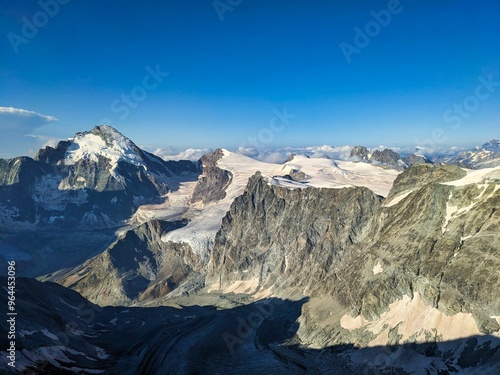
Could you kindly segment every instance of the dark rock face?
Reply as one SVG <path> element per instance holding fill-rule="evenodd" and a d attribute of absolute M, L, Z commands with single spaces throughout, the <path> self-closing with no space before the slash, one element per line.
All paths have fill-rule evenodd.
<path fill-rule="evenodd" d="M 362 161 L 385 166 L 393 168 L 397 170 L 403 170 L 407 168 L 409 164 L 404 161 L 399 154 L 389 149 L 385 149 L 382 151 L 376 150 L 371 153 L 369 151 L 366 147 L 362 146 L 357 146 L 353 148 L 350 154 L 351 158 L 357 158 Z M 414 163 L 418 161 L 413 158 L 409 157 L 409 161 Z M 419 158 L 417 156 L 413 155 L 415 158 Z"/>
<path fill-rule="evenodd" d="M 277 295 L 290 296 L 293 290 L 319 298 L 318 306 L 312 302 L 305 305 L 300 334 L 304 341 L 321 345 L 350 342 L 365 345 L 374 338 L 374 334 L 363 329 L 347 333 L 331 315 L 340 317 L 347 312 L 375 322 L 390 304 L 407 296 L 412 299 L 417 293 L 425 303 L 448 315 L 472 313 L 478 328 L 484 333 L 498 332 L 500 325 L 491 317 L 500 315 L 500 294 L 496 286 L 500 276 L 500 259 L 497 255 L 500 248 L 500 237 L 496 231 L 500 226 L 498 180 L 488 178 L 484 183 L 453 186 L 442 183 L 463 177 L 466 172 L 454 166 L 436 167 L 423 163 L 408 169 L 396 180 L 390 198 L 406 192 L 411 192 L 404 200 L 390 207 L 380 206 L 378 198 L 368 189 L 318 189 L 290 190 L 269 185 L 259 174 L 252 177 L 243 196 L 235 200 L 221 227 L 212 250 L 206 285 L 222 291 L 234 289 L 235 285 L 242 286 L 238 290 L 252 293 L 270 290 Z M 399 342 L 396 321 L 387 333 L 394 343 Z M 331 306 L 330 317 L 321 318 L 324 305 Z M 416 333 L 404 342 L 418 342 L 423 338 Z M 316 325 L 321 319 L 331 320 L 331 325 Z M 425 337 L 433 335 L 426 331 Z"/>
<path fill-rule="evenodd" d="M 380 204 L 379 199 L 374 193 L 365 188 L 333 189 L 298 189 L 290 190 L 269 185 L 259 173 L 250 178 L 245 194 L 234 201 L 229 212 L 223 220 L 221 229 L 216 237 L 208 269 L 207 285 L 216 285 L 217 288 L 226 289 L 235 282 L 242 281 L 254 283 L 253 289 L 260 287 L 264 289 L 276 285 L 301 290 L 305 288 L 311 290 L 317 289 L 320 284 L 327 289 L 327 280 L 335 265 L 343 256 L 348 245 L 356 241 L 367 223 Z"/>
<path fill-rule="evenodd" d="M 430 164 L 431 162 L 427 157 L 423 156 L 418 156 L 414 154 L 410 154 L 405 158 L 403 160 L 406 165 L 410 167 L 411 166 L 421 164 Z"/>
<path fill-rule="evenodd" d="M 39 161 L 43 163 L 50 164 L 56 164 L 64 159 L 66 151 L 71 145 L 71 141 L 60 141 L 55 148 L 48 146 L 43 149 L 39 150 L 39 152 L 35 155 L 34 160 Z"/>
<path fill-rule="evenodd" d="M 51 166 L 39 163 L 28 157 L 20 157 L 12 159 L 0 159 L 0 226 L 8 226 L 7 221 L 35 222 L 37 213 L 37 206 L 32 197 L 33 193 L 32 188 L 36 182 L 42 180 L 43 176 L 52 174 L 53 169 Z"/>
<path fill-rule="evenodd" d="M 307 175 L 303 172 L 302 171 L 293 169 L 286 175 L 282 176 L 282 177 L 293 181 L 300 182 L 306 179 Z"/>
<path fill-rule="evenodd" d="M 234 300 L 235 306 L 219 310 L 212 306 L 168 306 L 144 308 L 130 307 L 98 307 L 75 292 L 53 283 L 42 283 L 32 279 L 19 278 L 16 291 L 21 295 L 16 305 L 18 316 L 22 317 L 23 334 L 16 338 L 17 371 L 13 371 L 4 361 L 0 362 L 0 372 L 7 374 L 16 373 L 39 374 L 98 373 L 131 375 L 136 374 L 240 374 L 245 375 L 266 373 L 287 374 L 340 374 L 344 375 L 386 373 L 406 374 L 404 368 L 410 361 L 417 368 L 431 371 L 437 368 L 450 373 L 466 372 L 495 375 L 500 357 L 498 336 L 474 337 L 450 342 L 400 345 L 383 348 L 366 348 L 358 350 L 352 345 L 332 346 L 325 351 L 307 348 L 292 339 L 298 328 L 296 322 L 308 299 L 294 301 L 271 298 L 256 302 L 241 304 Z M 7 306 L 7 295 L 3 292 L 0 296 L 0 306 Z M 2 332 L 8 332 L 7 318 L 0 321 Z M 6 278 L 0 278 L 1 285 L 6 285 Z M 231 300 L 231 296 L 226 296 L 224 300 Z"/>
<path fill-rule="evenodd" d="M 205 155 L 200 159 L 202 166 L 202 174 L 199 178 L 197 186 L 196 186 L 191 199 L 191 203 L 194 204 L 198 202 L 205 204 L 223 199 L 226 195 L 225 191 L 232 181 L 232 175 L 229 171 L 221 169 L 217 166 L 217 162 L 223 157 L 223 151 L 220 149 L 216 149 L 213 153 Z"/>
<path fill-rule="evenodd" d="M 494 231 L 500 224 L 500 216 L 497 211 L 500 198 L 494 182 L 480 186 L 473 184 L 462 186 L 453 186 L 432 182 L 422 185 L 400 203 L 392 207 L 381 208 L 365 231 L 363 240 L 358 243 L 350 254 L 356 257 L 356 263 L 345 261 L 345 272 L 349 269 L 352 276 L 341 299 L 350 301 L 351 306 L 363 315 L 373 319 L 383 311 L 387 303 L 404 294 L 412 295 L 417 291 L 427 303 L 450 315 L 471 311 L 485 334 L 499 330 L 500 326 L 488 317 L 497 314 L 500 309 L 500 294 L 495 288 L 499 276 L 500 259 L 493 256 L 500 248 L 500 238 Z M 372 264 L 376 261 L 371 257 L 377 257 L 387 270 L 377 278 L 363 280 L 363 264 Z M 450 170 L 430 169 L 422 175 L 422 180 L 428 176 L 441 181 L 450 178 Z M 402 175 L 401 181 L 410 180 L 414 171 L 410 169 Z M 485 329 L 484 321 L 488 321 L 492 328 Z M 399 189 L 397 182 L 394 189 Z M 364 252 L 369 247 L 370 253 Z"/>
<path fill-rule="evenodd" d="M 375 150 L 372 155 L 371 158 L 372 161 L 375 161 L 380 163 L 397 167 L 401 167 L 402 166 L 398 163 L 401 161 L 401 156 L 397 153 L 392 150 L 388 149 L 384 149 L 383 151 Z"/>
<path fill-rule="evenodd" d="M 201 259 L 191 251 L 189 245 L 185 244 L 164 243 L 161 239 L 162 235 L 168 232 L 182 227 L 187 224 L 187 220 L 168 222 L 153 220 L 127 232 L 101 254 L 83 264 L 78 270 L 74 270 L 67 276 L 58 280 L 60 284 L 71 287 L 95 303 L 103 305 L 127 305 L 136 301 L 147 301 L 165 296 L 190 281 L 197 282 L 204 269 Z"/>
<path fill-rule="evenodd" d="M 369 156 L 370 154 L 367 148 L 363 146 L 355 146 L 351 152 L 350 156 L 353 157 L 357 157 L 361 159 L 362 160 L 369 160 Z"/>

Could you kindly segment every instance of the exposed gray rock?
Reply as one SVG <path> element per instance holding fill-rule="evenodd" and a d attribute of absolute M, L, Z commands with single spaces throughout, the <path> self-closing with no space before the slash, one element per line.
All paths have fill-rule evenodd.
<path fill-rule="evenodd" d="M 399 170 L 403 170 L 406 166 L 402 159 L 400 155 L 392 150 L 388 149 L 384 149 L 383 151 L 375 150 L 370 157 L 370 161 L 393 167 Z"/>
<path fill-rule="evenodd" d="M 350 157 L 353 158 L 357 158 L 362 161 L 393 168 L 397 170 L 403 170 L 408 167 L 399 154 L 389 149 L 385 149 L 382 151 L 376 150 L 371 153 L 366 147 L 362 146 L 355 146 L 351 152 Z"/>
<path fill-rule="evenodd" d="M 223 291 L 236 281 L 244 281 L 264 289 L 274 286 L 278 286 L 283 289 L 307 290 L 326 289 L 330 286 L 327 281 L 335 271 L 334 266 L 343 256 L 348 244 L 355 242 L 365 226 L 380 204 L 379 198 L 372 192 L 365 188 L 331 189 L 295 189 L 291 190 L 270 185 L 259 173 L 250 179 L 244 194 L 235 200 L 223 221 L 221 229 L 216 237 L 208 269 L 207 285 L 215 285 Z"/>
<path fill-rule="evenodd" d="M 363 330 L 348 332 L 340 327 L 339 318 L 347 312 L 375 322 L 388 309 L 389 305 L 406 295 L 412 298 L 416 291 L 427 304 L 447 314 L 472 313 L 483 333 L 498 332 L 500 325 L 489 317 L 500 314 L 500 296 L 496 286 L 500 268 L 498 253 L 500 238 L 495 231 L 500 225 L 497 208 L 500 204 L 496 181 L 491 179 L 484 185 L 450 186 L 441 183 L 462 178 L 466 172 L 454 166 L 440 167 L 425 164 L 413 166 L 396 180 L 391 196 L 410 190 L 415 191 L 401 202 L 391 207 L 380 206 L 377 197 L 367 189 L 300 189 L 290 190 L 270 185 L 258 174 L 252 177 L 243 196 L 235 200 L 221 227 L 212 250 L 206 285 L 222 291 L 235 289 L 248 293 L 274 293 L 285 297 L 294 295 L 293 290 L 320 300 L 316 307 L 304 308 L 299 332 L 302 340 L 322 346 L 340 343 L 368 344 L 374 335 Z M 395 343 L 400 341 L 396 323 L 388 328 Z M 331 299 L 329 314 L 324 318 L 317 312 Z M 378 262 L 383 270 L 377 275 L 373 270 Z M 466 214 L 450 214 L 450 208 L 460 213 L 461 207 Z M 316 324 L 325 320 L 330 321 L 326 326 Z"/>
<path fill-rule="evenodd" d="M 410 154 L 403 159 L 404 163 L 409 167 L 414 165 L 423 164 L 431 164 L 431 161 L 426 157 L 422 155 L 420 155 Z"/>
<path fill-rule="evenodd" d="M 74 164 L 66 165 L 65 156 L 69 149 L 77 150 L 79 146 L 73 141 L 61 141 L 56 148 L 47 147 L 39 152 L 34 159 L 24 157 L 0 161 L 0 190 L 3 199 L 0 205 L 0 228 L 7 227 L 9 231 L 44 227 L 89 228 L 104 228 L 122 225 L 124 220 L 130 218 L 140 204 L 151 202 L 159 202 L 166 193 L 177 188 L 180 179 L 188 180 L 196 179 L 198 175 L 198 168 L 196 164 L 187 161 L 175 162 L 167 162 L 138 148 L 134 143 L 109 126 L 99 126 L 89 132 L 79 133 L 74 137 L 98 136 L 109 146 L 116 140 L 124 144 L 133 155 L 141 164 L 121 160 L 113 164 L 112 157 L 99 153 L 77 160 Z M 169 169 L 176 169 L 176 175 Z"/>
<path fill-rule="evenodd" d="M 55 148 L 48 146 L 42 149 L 35 155 L 34 160 L 39 161 L 43 163 L 50 164 L 57 164 L 61 162 L 64 158 L 68 148 L 71 146 L 71 141 L 60 141 Z"/>
<path fill-rule="evenodd" d="M 186 225 L 188 221 L 166 222 L 153 220 L 127 232 L 115 242 L 103 253 L 88 261 L 77 269 L 68 272 L 66 276 L 57 279 L 58 283 L 72 288 L 79 292 L 93 302 L 102 305 L 127 305 L 139 301 L 145 302 L 165 296 L 184 284 L 184 290 L 189 290 L 188 284 L 199 289 L 204 285 L 197 285 L 200 276 L 204 270 L 204 265 L 202 261 L 191 249 L 188 244 L 164 243 L 161 239 L 161 235 Z"/>
<path fill-rule="evenodd" d="M 437 183 L 441 183 L 459 179 L 465 176 L 467 172 L 456 166 L 449 166 L 445 165 L 438 167 L 436 167 L 431 164 L 416 164 L 399 175 L 396 179 L 390 193 L 386 199 L 388 201 L 394 197 L 404 192 L 417 190 L 419 188 L 428 184 Z"/>
<path fill-rule="evenodd" d="M 368 161 L 370 158 L 370 154 L 367 148 L 363 146 L 355 146 L 351 152 L 350 156 L 353 157 L 357 157 L 362 160 Z"/>
<path fill-rule="evenodd" d="M 199 178 L 198 184 L 196 186 L 191 199 L 192 204 L 199 202 L 205 204 L 223 199 L 226 195 L 226 190 L 232 180 L 232 175 L 229 171 L 221 169 L 217 166 L 217 162 L 223 157 L 223 152 L 221 149 L 217 149 L 212 153 L 204 155 L 200 160 L 202 167 L 202 174 Z"/>
<path fill-rule="evenodd" d="M 278 176 L 292 181 L 300 182 L 306 179 L 307 175 L 303 172 L 302 171 L 293 169 L 287 174 L 283 176 Z"/>

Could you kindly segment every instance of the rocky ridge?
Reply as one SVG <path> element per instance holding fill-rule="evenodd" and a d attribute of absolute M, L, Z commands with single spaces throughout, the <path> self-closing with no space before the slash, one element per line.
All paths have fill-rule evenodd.
<path fill-rule="evenodd" d="M 500 165 L 500 140 L 492 139 L 481 146 L 467 151 L 462 152 L 457 155 L 450 157 L 442 158 L 438 161 L 448 164 L 454 164 L 466 168 L 477 169 L 495 167 Z"/>
<path fill-rule="evenodd" d="M 200 369 L 207 364 L 193 357 L 176 360 L 171 351 L 178 342 L 182 344 L 176 355 L 191 351 L 205 353 L 211 344 L 202 338 L 206 335 L 217 342 L 215 356 L 217 364 L 264 355 L 267 360 L 247 370 L 251 373 L 271 363 L 280 371 L 293 363 L 293 373 L 300 373 L 339 360 L 322 357 L 311 348 L 328 348 L 345 353 L 349 345 L 366 349 L 366 358 L 378 358 L 376 347 L 388 347 L 392 354 L 385 354 L 384 364 L 402 371 L 408 358 L 445 371 L 483 365 L 482 373 L 493 373 L 500 346 L 499 243 L 500 170 L 496 168 L 468 172 L 456 166 L 424 164 L 419 156 L 396 179 L 386 199 L 358 183 L 361 176 L 378 177 L 382 192 L 390 177 L 366 170 L 374 167 L 360 163 L 340 163 L 295 157 L 284 165 L 254 164 L 243 174 L 235 168 L 249 162 L 222 149 L 201 159 L 203 171 L 188 202 L 193 207 L 175 217 L 166 207 L 165 220 L 153 219 L 123 232 L 102 253 L 56 277 L 61 284 L 75 289 L 99 305 L 153 306 L 209 303 L 229 312 L 213 313 L 212 308 L 196 308 L 181 315 L 167 309 L 169 323 L 163 328 L 154 323 L 148 327 L 146 345 L 141 328 L 134 334 L 142 353 L 152 350 L 155 354 L 137 360 L 127 354 L 119 361 L 123 349 L 106 342 L 108 328 L 129 332 L 128 322 L 117 317 L 117 311 L 108 309 L 98 323 L 106 329 L 83 330 L 86 335 L 100 337 L 94 342 L 76 342 L 88 358 L 97 358 L 99 351 L 91 346 L 104 343 L 113 350 L 105 368 L 153 371 L 166 362 L 183 373 Z M 84 183 L 77 175 L 89 170 L 89 181 L 105 194 L 111 187 L 127 191 L 131 174 L 138 177 L 136 189 L 146 178 L 145 186 L 153 187 L 153 197 L 161 193 L 154 184 L 176 183 L 200 169 L 197 164 L 165 164 L 135 150 L 133 143 L 115 134 L 111 128 L 93 129 L 89 145 L 83 142 L 89 133 L 78 134 L 78 148 L 68 143 L 41 152 L 36 160 L 24 158 L 2 161 L 4 186 L 31 185 L 54 171 L 71 170 L 62 186 Z M 221 340 L 231 316 L 245 319 L 259 303 L 271 300 L 278 306 L 287 301 L 278 316 L 263 320 L 235 357 L 227 357 Z M 210 221 L 209 235 L 221 216 L 223 220 L 212 244 L 205 246 L 211 252 L 208 260 L 188 242 Z M 390 150 L 373 152 L 374 160 L 366 148 L 357 147 L 355 152 L 361 160 L 402 167 L 400 156 Z M 32 342 L 23 336 L 23 345 L 42 345 L 42 350 L 28 358 L 29 363 L 38 363 L 47 342 L 38 337 Z M 63 329 L 60 322 L 66 319 L 59 310 L 50 309 L 54 329 Z M 268 337 L 278 327 L 284 327 L 281 337 Z M 248 179 L 250 170 L 267 167 L 265 174 L 257 172 Z M 183 325 L 182 320 L 190 320 L 194 310 L 196 316 L 193 324 Z M 43 287 L 35 283 L 30 286 L 43 295 Z M 362 168 L 354 174 L 347 174 L 352 165 Z M 71 355 L 81 366 L 94 366 Z M 141 308 L 133 314 L 146 322 Z M 104 144 L 107 148 L 104 154 L 93 146 Z M 325 176 L 339 178 L 327 186 Z M 356 351 L 345 355 L 351 360 L 360 354 Z M 184 231 L 174 242 L 170 234 Z M 62 355 L 57 353 L 62 362 L 71 350 Z M 199 225 L 185 231 L 197 219 Z M 290 349 L 291 344 L 300 344 L 302 348 Z M 44 336 L 52 337 L 33 323 Z M 355 373 L 366 368 L 350 367 Z M 72 316 L 67 307 L 63 313 Z"/>
<path fill-rule="evenodd" d="M 429 159 L 422 155 L 410 154 L 404 158 L 401 155 L 390 149 L 378 150 L 371 152 L 364 146 L 355 146 L 351 151 L 350 157 L 366 162 L 389 167 L 401 171 L 415 164 L 419 164 L 432 163 Z"/>
<path fill-rule="evenodd" d="M 482 182 L 463 185 L 451 182 L 466 178 L 462 170 L 452 167 L 437 168 L 429 165 L 417 165 L 404 172 L 395 184 L 390 196 L 405 195 L 400 200 L 390 205 L 381 204 L 373 193 L 360 189 L 310 189 L 292 191 L 271 186 L 258 174 L 252 178 L 244 195 L 235 200 L 218 233 L 209 264 L 207 284 L 211 290 L 252 294 L 258 298 L 273 295 L 293 298 L 298 291 L 313 298 L 304 308 L 299 335 L 305 343 L 323 346 L 351 342 L 363 345 L 378 342 L 384 345 L 391 342 L 380 338 L 403 324 L 403 320 L 388 318 L 387 325 L 377 333 L 370 330 L 385 314 L 391 314 L 391 305 L 408 298 L 423 309 L 434 309 L 432 313 L 464 318 L 470 327 L 469 332 L 479 334 L 500 333 L 500 324 L 492 316 L 498 316 L 500 297 L 495 287 L 500 264 L 495 254 L 500 247 L 495 231 L 500 222 L 497 212 L 500 197 L 495 171 Z M 443 327 L 430 323 L 414 333 L 407 326 L 400 338 L 409 343 L 428 339 L 435 328 L 434 340 L 447 338 Z M 317 314 L 327 300 L 331 300 L 329 324 L 323 325 Z M 316 299 L 323 302 L 314 308 Z M 359 323 L 350 324 L 350 317 Z"/>
<path fill-rule="evenodd" d="M 160 239 L 164 234 L 187 225 L 187 220 L 182 220 L 171 222 L 152 220 L 124 233 L 102 253 L 62 276 L 58 276 L 58 283 L 71 288 L 79 292 L 94 303 L 102 305 L 128 305 L 140 302 L 147 302 L 164 296 L 175 291 L 182 294 L 190 284 L 189 292 L 200 288 L 204 285 L 201 275 L 204 271 L 204 265 L 202 261 L 191 249 L 189 245 L 169 242 L 165 243 Z"/>

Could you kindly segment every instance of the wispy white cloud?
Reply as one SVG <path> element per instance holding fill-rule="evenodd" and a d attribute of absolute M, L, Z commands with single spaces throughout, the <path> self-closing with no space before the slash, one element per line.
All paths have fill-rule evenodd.
<path fill-rule="evenodd" d="M 327 158 L 339 160 L 350 160 L 350 153 L 353 147 L 348 145 L 342 146 L 335 146 L 323 145 L 321 146 L 297 147 L 289 147 L 270 149 L 272 148 L 266 149 L 246 148 L 240 147 L 236 152 L 265 162 L 276 163 L 283 163 L 293 154 L 305 155 L 314 158 Z"/>
<path fill-rule="evenodd" d="M 36 118 L 46 122 L 50 122 L 57 121 L 57 118 L 50 116 L 43 115 L 36 112 L 18 108 L 10 107 L 4 107 L 0 106 L 0 116 L 4 115 L 19 116 L 27 118 Z"/>
<path fill-rule="evenodd" d="M 336 160 L 359 160 L 350 156 L 352 150 L 354 146 L 349 145 L 337 146 L 324 145 L 320 146 L 298 147 L 267 148 L 261 149 L 250 147 L 241 147 L 232 151 L 242 154 L 261 161 L 280 164 L 285 162 L 292 154 L 303 155 L 313 158 L 328 158 Z M 464 149 L 456 147 L 444 148 L 402 147 L 381 146 L 368 148 L 369 151 L 391 149 L 396 152 L 400 153 L 403 157 L 413 153 L 424 155 L 431 158 L 439 157 L 456 154 Z M 158 148 L 152 152 L 158 156 L 166 160 L 190 160 L 195 161 L 205 154 L 214 151 L 208 148 L 200 149 L 195 149 L 191 148 L 184 150 Z"/>
<path fill-rule="evenodd" d="M 2 134 L 0 138 L 0 157 L 4 158 L 22 155 L 32 155 L 48 140 L 41 136 L 33 135 L 40 128 L 58 121 L 56 117 L 42 114 L 32 111 L 20 108 L 0 106 L 0 130 Z"/>
<path fill-rule="evenodd" d="M 187 160 L 196 161 L 200 159 L 204 155 L 213 151 L 213 150 L 206 148 L 199 149 L 193 148 L 189 148 L 185 150 L 179 150 L 171 148 L 168 149 L 158 148 L 151 152 L 165 160 Z"/>
<path fill-rule="evenodd" d="M 34 153 L 35 153 L 40 149 L 44 148 L 48 146 L 54 148 L 58 145 L 57 144 L 61 141 L 61 139 L 37 134 L 26 134 L 26 136 L 35 139 L 38 147 L 37 150 L 31 150 L 33 154 Z"/>

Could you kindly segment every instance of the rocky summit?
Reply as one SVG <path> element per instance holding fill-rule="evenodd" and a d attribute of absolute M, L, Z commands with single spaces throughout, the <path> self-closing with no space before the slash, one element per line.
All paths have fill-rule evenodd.
<path fill-rule="evenodd" d="M 430 159 L 423 155 L 419 154 L 409 154 L 405 157 L 403 157 L 395 151 L 386 148 L 382 150 L 376 149 L 370 152 L 365 146 L 355 146 L 351 151 L 350 156 L 352 159 L 396 169 L 400 171 L 404 170 L 409 167 L 416 164 L 421 164 L 432 163 Z"/>
<path fill-rule="evenodd" d="M 5 262 L 15 258 L 18 268 L 16 309 L 20 317 L 16 339 L 17 372 L 33 374 L 193 374 L 198 373 L 243 374 L 267 373 L 286 374 L 498 374 L 500 370 L 500 210 L 500 167 L 477 163 L 474 170 L 457 163 L 432 162 L 420 155 L 401 156 L 390 149 L 370 151 L 361 145 L 353 149 L 349 161 L 295 155 L 282 163 L 265 163 L 221 148 L 202 157 L 199 162 L 167 162 L 141 149 L 111 126 L 100 126 L 40 151 L 34 159 L 25 157 L 0 161 L 0 250 Z M 490 141 L 480 152 L 497 153 L 498 142 Z M 15 373 L 2 356 L 0 364 L 3 373 Z M 0 305 L 4 310 L 8 302 L 5 294 L 0 295 Z M 5 318 L 0 324 L 5 332 L 9 329 Z"/>

